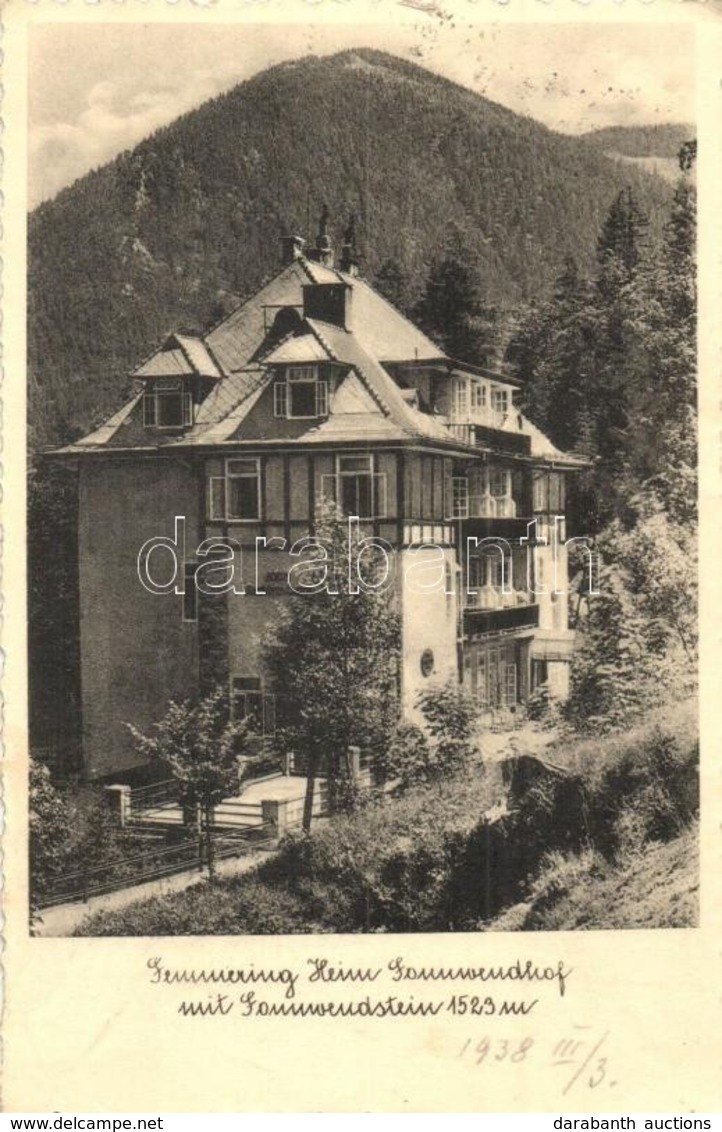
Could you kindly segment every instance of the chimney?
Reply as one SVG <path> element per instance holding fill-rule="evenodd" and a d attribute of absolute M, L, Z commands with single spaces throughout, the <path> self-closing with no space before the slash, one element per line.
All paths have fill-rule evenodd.
<path fill-rule="evenodd" d="M 339 264 L 339 269 L 344 273 L 354 276 L 358 276 L 358 258 L 356 246 L 356 219 L 354 214 L 351 214 L 348 225 L 344 234 L 344 242 L 342 246 L 341 256 Z"/>
<path fill-rule="evenodd" d="M 352 285 L 340 281 L 336 283 L 308 284 L 303 286 L 303 313 L 305 318 L 316 319 L 351 331 Z"/>
<path fill-rule="evenodd" d="M 316 240 L 316 246 L 308 251 L 308 258 L 328 267 L 333 267 L 333 251 L 330 239 L 328 235 L 328 208 L 324 203 L 319 222 L 319 228 Z"/>
<path fill-rule="evenodd" d="M 282 252 L 282 264 L 286 266 L 302 256 L 305 242 L 303 238 L 297 235 L 285 235 L 281 238 Z"/>

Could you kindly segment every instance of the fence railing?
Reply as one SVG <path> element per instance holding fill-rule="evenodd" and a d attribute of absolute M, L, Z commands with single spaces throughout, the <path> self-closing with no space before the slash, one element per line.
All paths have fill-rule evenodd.
<path fill-rule="evenodd" d="M 244 802 L 243 797 L 227 799 L 215 806 L 210 831 L 203 829 L 202 815 L 184 810 L 179 801 L 179 791 L 176 782 L 166 781 L 128 791 L 119 813 L 126 814 L 128 828 L 166 830 L 167 835 L 182 829 L 182 840 L 170 845 L 159 842 L 113 861 L 81 868 L 52 878 L 45 892 L 35 894 L 34 901 L 40 909 L 68 902 L 86 901 L 90 898 L 194 869 L 202 870 L 208 863 L 208 839 L 212 838 L 212 857 L 218 861 L 273 844 L 282 834 L 302 826 L 306 795 Z M 313 816 L 318 817 L 329 813 L 328 780 L 319 776 L 314 793 Z M 352 747 L 348 753 L 361 782 L 369 781 L 373 757 Z M 288 755 L 289 774 L 295 762 L 294 755 Z M 254 783 L 276 779 L 279 775 L 270 775 Z"/>
<path fill-rule="evenodd" d="M 59 875 L 54 878 L 45 892 L 37 894 L 36 903 L 40 909 L 67 903 L 86 901 L 93 897 L 196 869 L 201 872 L 208 863 L 207 837 L 205 832 L 202 837 L 196 836 L 169 846 L 159 846 L 106 863 Z M 227 830 L 213 833 L 213 859 L 220 860 L 240 855 L 271 845 L 277 838 L 277 832 L 272 826 L 263 824 L 230 834 Z"/>
<path fill-rule="evenodd" d="M 146 811 L 168 807 L 178 804 L 180 793 L 179 783 L 173 779 L 151 784 L 148 786 L 132 789 L 129 794 L 129 804 L 130 816 L 134 817 L 139 813 Z"/>
<path fill-rule="evenodd" d="M 198 838 L 167 846 L 159 846 L 109 862 L 58 875 L 51 883 L 47 892 L 38 894 L 37 903 L 42 908 L 64 903 L 84 900 L 152 879 L 158 879 L 195 867 L 202 868 L 202 854 Z"/>

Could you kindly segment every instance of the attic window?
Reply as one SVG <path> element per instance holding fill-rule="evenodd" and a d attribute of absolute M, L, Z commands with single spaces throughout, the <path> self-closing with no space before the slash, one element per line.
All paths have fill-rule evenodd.
<path fill-rule="evenodd" d="M 192 425 L 192 401 L 190 392 L 186 389 L 181 379 L 166 379 L 155 382 L 145 393 L 143 399 L 143 422 L 145 428 L 172 429 L 181 429 Z"/>
<path fill-rule="evenodd" d="M 289 419 L 312 419 L 328 415 L 328 383 L 318 379 L 318 368 L 314 365 L 299 365 L 286 367 L 285 380 L 278 381 L 274 386 L 274 416 Z"/>

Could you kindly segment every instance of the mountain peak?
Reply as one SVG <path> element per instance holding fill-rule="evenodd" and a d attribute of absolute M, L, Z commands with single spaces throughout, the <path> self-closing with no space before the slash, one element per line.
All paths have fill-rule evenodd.
<path fill-rule="evenodd" d="M 592 262 L 599 228 L 615 196 L 629 183 L 653 220 L 666 209 L 670 190 L 657 178 L 610 158 L 589 141 L 561 136 L 409 61 L 369 48 L 355 48 L 329 56 L 304 58 L 269 69 L 178 119 L 31 213 L 29 228 L 29 349 L 35 420 L 40 441 L 50 444 L 68 421 L 85 430 L 112 410 L 125 391 L 125 376 L 170 328 L 184 323 L 205 326 L 222 315 L 229 295 L 244 296 L 279 270 L 279 236 L 292 232 L 312 239 L 323 204 L 329 207 L 331 241 L 338 248 L 350 213 L 357 217 L 356 234 L 365 274 L 373 281 L 383 265 L 394 264 L 410 304 L 421 295 L 432 261 L 445 253 L 451 230 L 461 233 L 467 258 L 476 263 L 480 293 L 490 307 L 509 308 L 544 295 L 570 254 L 584 267 Z"/>

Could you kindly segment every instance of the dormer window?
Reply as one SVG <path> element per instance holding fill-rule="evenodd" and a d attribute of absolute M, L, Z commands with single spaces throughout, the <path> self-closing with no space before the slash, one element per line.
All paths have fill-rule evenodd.
<path fill-rule="evenodd" d="M 143 398 L 143 422 L 145 428 L 170 429 L 182 429 L 191 425 L 193 420 L 191 395 L 182 379 L 161 379 L 154 382 L 146 391 Z"/>
<path fill-rule="evenodd" d="M 319 379 L 318 367 L 314 365 L 298 365 L 285 368 L 285 378 L 276 382 L 274 386 L 274 416 L 287 419 L 312 419 L 328 416 L 328 382 Z"/>

